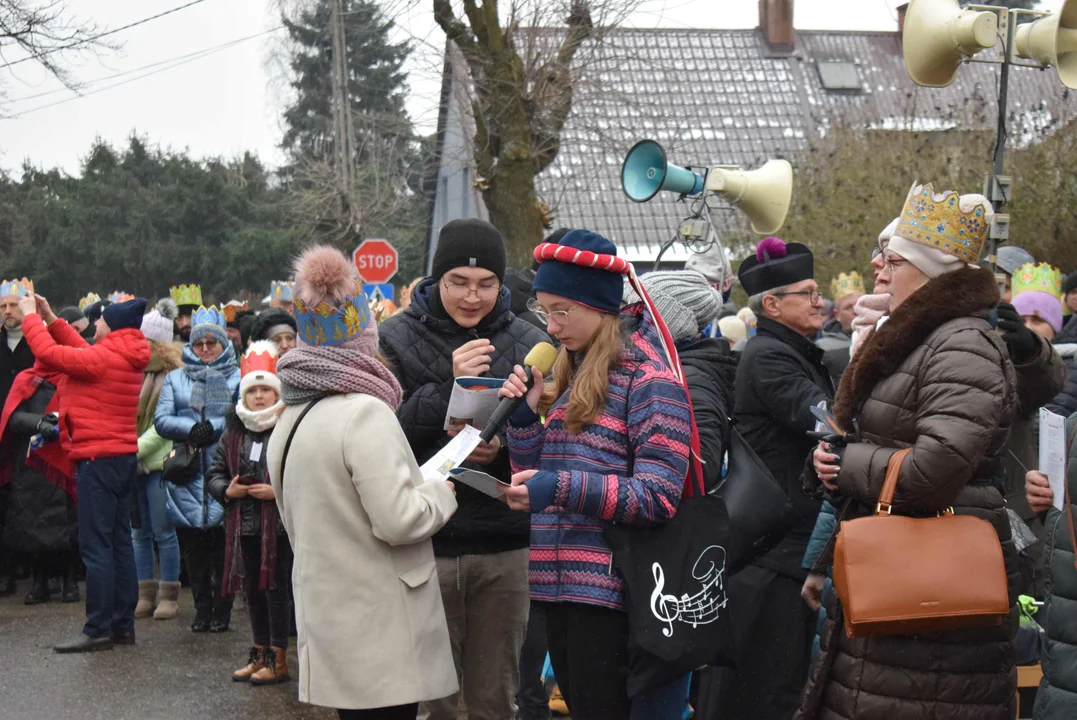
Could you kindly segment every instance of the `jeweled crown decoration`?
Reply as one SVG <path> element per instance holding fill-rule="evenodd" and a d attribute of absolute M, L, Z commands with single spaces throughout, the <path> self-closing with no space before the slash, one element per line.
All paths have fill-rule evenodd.
<path fill-rule="evenodd" d="M 128 300 L 134 299 L 135 296 L 123 291 L 116 291 L 109 294 L 107 299 L 113 304 L 125 302 Z"/>
<path fill-rule="evenodd" d="M 853 294 L 865 294 L 865 287 L 862 277 L 854 271 L 848 274 L 844 273 L 840 273 L 838 277 L 832 280 L 831 284 L 832 296 L 834 301 Z"/>
<path fill-rule="evenodd" d="M 91 305 L 100 301 L 102 299 L 96 293 L 90 292 L 78 302 L 78 307 L 80 311 L 85 311 L 85 309 Z"/>
<path fill-rule="evenodd" d="M 34 294 L 34 289 L 33 282 L 24 277 L 20 279 L 5 280 L 0 283 L 0 297 L 6 297 L 10 296 L 21 297 L 25 297 Z"/>
<path fill-rule="evenodd" d="M 211 306 L 207 308 L 203 306 L 200 306 L 192 315 L 192 326 L 196 326 L 204 324 L 212 324 L 217 325 L 222 328 L 226 328 L 227 322 L 225 315 L 222 311 L 215 306 Z"/>
<path fill-rule="evenodd" d="M 278 356 L 275 345 L 268 341 L 259 341 L 252 344 L 241 359 L 240 364 L 241 377 L 251 372 L 265 372 L 276 374 Z"/>
<path fill-rule="evenodd" d="M 1015 297 L 1024 292 L 1031 291 L 1045 292 L 1061 300 L 1062 296 L 1062 274 L 1060 270 L 1046 263 L 1027 264 L 1017 269 L 1012 277 L 1012 296 Z"/>
<path fill-rule="evenodd" d="M 372 318 L 366 296 L 362 293 L 352 296 L 347 296 L 339 307 L 333 307 L 324 302 L 311 309 L 299 298 L 295 299 L 295 317 L 298 328 L 298 335 L 306 344 L 316 346 L 333 346 L 349 341 L 363 332 L 370 323 Z"/>
<path fill-rule="evenodd" d="M 175 286 L 170 288 L 170 295 L 173 301 L 179 306 L 183 306 L 187 305 L 194 306 L 203 306 L 202 290 L 200 286 L 196 284 Z"/>
<path fill-rule="evenodd" d="M 960 195 L 952 190 L 936 194 L 931 184 L 921 186 L 914 185 L 907 198 L 894 234 L 912 242 L 940 250 L 954 256 L 967 263 L 974 264 L 978 262 L 985 246 L 988 231 L 987 212 L 989 206 L 980 203 L 968 212 L 962 212 L 959 205 Z"/>
<path fill-rule="evenodd" d="M 293 287 L 294 283 L 289 281 L 273 281 L 271 285 L 270 294 L 271 299 L 287 302 L 293 302 Z"/>
<path fill-rule="evenodd" d="M 238 312 L 245 311 L 249 309 L 247 301 L 241 302 L 237 300 L 233 300 L 222 307 L 226 321 L 230 323 L 234 321 L 235 317 Z"/>

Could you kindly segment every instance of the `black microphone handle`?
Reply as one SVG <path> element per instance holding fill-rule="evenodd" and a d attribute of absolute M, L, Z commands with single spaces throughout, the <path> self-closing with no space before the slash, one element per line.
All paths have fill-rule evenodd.
<path fill-rule="evenodd" d="M 526 384 L 525 393 L 519 397 L 502 399 L 488 421 L 480 436 L 481 442 L 488 443 L 507 425 L 509 420 L 522 401 L 526 400 L 526 394 L 534 386 L 534 378 L 533 373 Z"/>

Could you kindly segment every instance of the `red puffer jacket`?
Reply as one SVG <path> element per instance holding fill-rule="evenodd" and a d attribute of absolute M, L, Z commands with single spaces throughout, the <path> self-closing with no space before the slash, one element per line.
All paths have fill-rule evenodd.
<path fill-rule="evenodd" d="M 39 314 L 30 314 L 24 319 L 23 328 L 26 339 L 37 361 L 52 370 L 64 373 L 68 378 L 60 405 L 62 437 L 72 460 L 77 461 L 137 453 L 136 419 L 144 369 L 152 358 L 149 344 L 139 329 L 114 330 L 92 347 L 64 320 L 58 319 L 47 328 Z"/>

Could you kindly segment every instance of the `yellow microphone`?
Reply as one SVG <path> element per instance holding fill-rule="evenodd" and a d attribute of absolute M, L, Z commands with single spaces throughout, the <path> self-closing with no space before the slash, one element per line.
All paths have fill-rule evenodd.
<path fill-rule="evenodd" d="M 529 371 L 526 386 L 527 390 L 532 389 L 534 382 L 534 376 L 530 369 L 537 367 L 544 377 L 548 375 L 553 366 L 557 356 L 557 350 L 552 344 L 545 342 L 540 342 L 533 347 L 525 357 L 523 365 Z M 506 426 L 510 418 L 517 408 L 526 398 L 526 390 L 524 395 L 513 398 L 503 397 L 480 435 L 481 441 L 488 443 Z"/>

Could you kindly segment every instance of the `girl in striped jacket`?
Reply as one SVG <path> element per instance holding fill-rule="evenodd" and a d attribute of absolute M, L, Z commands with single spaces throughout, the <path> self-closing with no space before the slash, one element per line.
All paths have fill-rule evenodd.
<path fill-rule="evenodd" d="M 610 523 L 641 525 L 666 522 L 675 514 L 688 468 L 692 418 L 686 393 L 663 349 L 655 319 L 642 303 L 621 309 L 624 264 L 610 240 L 586 230 L 568 232 L 557 245 L 541 244 L 534 253 L 541 264 L 535 277 L 533 311 L 562 344 L 549 384 L 534 367 L 535 387 L 526 390 L 527 373 L 518 366 L 501 392 L 505 397 L 527 396 L 509 423 L 508 440 L 514 475 L 504 497 L 512 509 L 532 512 L 530 579 L 532 601 L 540 603 L 547 617 L 547 638 L 554 672 L 574 720 L 597 718 L 681 718 L 688 679 L 628 698 L 628 627 L 624 604 L 624 581 L 615 566 L 603 529 Z"/>

